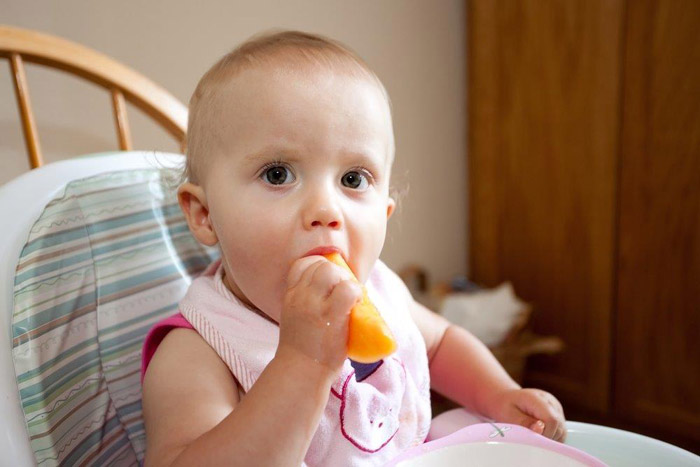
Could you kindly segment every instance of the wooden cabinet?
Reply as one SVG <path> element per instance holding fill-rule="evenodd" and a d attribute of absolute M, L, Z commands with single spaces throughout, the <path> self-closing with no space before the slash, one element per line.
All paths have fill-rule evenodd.
<path fill-rule="evenodd" d="M 558 356 L 533 358 L 527 372 L 527 385 L 549 389 L 563 401 L 569 418 L 597 422 L 645 433 L 700 452 L 700 27 L 700 2 L 635 0 L 515 1 L 472 0 L 467 2 L 469 146 L 470 274 L 475 281 L 491 286 L 510 279 L 520 296 L 536 305 L 533 326 L 537 332 L 562 336 L 567 350 Z"/>

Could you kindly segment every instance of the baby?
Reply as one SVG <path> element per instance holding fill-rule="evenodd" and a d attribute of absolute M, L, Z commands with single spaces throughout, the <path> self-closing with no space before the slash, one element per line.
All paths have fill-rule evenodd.
<path fill-rule="evenodd" d="M 430 388 L 467 408 L 499 422 L 517 423 L 558 441 L 566 436 L 562 407 L 552 395 L 541 390 L 520 388 L 478 339 L 415 302 L 400 279 L 378 259 L 395 203 L 388 192 L 395 148 L 390 103 L 384 87 L 368 65 L 341 44 L 322 37 L 298 32 L 285 32 L 255 37 L 221 59 L 202 77 L 190 102 L 186 178 L 177 195 L 192 234 L 203 244 L 220 248 L 221 258 L 192 283 L 176 315 L 154 326 L 144 344 L 143 406 L 147 436 L 147 465 L 380 465 L 425 440 L 431 421 Z M 373 365 L 349 361 L 346 347 L 350 309 L 362 298 L 362 290 L 349 273 L 321 255 L 339 252 L 366 290 L 396 338 L 397 352 Z"/>

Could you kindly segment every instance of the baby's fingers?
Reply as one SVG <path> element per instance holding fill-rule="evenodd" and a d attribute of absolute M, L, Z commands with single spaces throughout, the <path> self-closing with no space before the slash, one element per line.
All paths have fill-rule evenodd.
<path fill-rule="evenodd" d="M 564 424 L 556 420 L 552 420 L 548 423 L 543 422 L 542 420 L 539 420 L 534 423 L 530 425 L 529 429 L 536 433 L 540 434 L 548 438 L 552 439 L 556 441 L 563 442 L 566 437 L 566 430 Z"/>
<path fill-rule="evenodd" d="M 348 315 L 351 309 L 362 297 L 362 290 L 359 284 L 351 280 L 342 280 L 336 285 L 328 298 L 328 302 L 330 306 L 333 315 L 344 314 Z"/>
<path fill-rule="evenodd" d="M 318 256 L 308 256 L 297 260 L 293 263 L 287 276 L 287 287 L 290 289 L 295 287 L 304 282 L 308 282 L 313 275 L 314 271 L 326 261 Z"/>
<path fill-rule="evenodd" d="M 562 406 L 556 398 L 550 394 L 545 392 L 539 392 L 538 396 L 546 402 L 546 410 L 544 411 L 543 418 L 545 425 L 543 435 L 548 437 L 557 441 L 563 441 L 566 436 L 565 420 Z"/>
<path fill-rule="evenodd" d="M 566 439 L 567 432 L 566 428 L 565 423 L 561 422 L 562 423 L 557 423 L 557 427 L 555 431 L 555 434 L 553 438 L 555 441 L 564 442 Z"/>
<path fill-rule="evenodd" d="M 535 420 L 525 425 L 533 431 L 551 439 L 562 440 L 565 436 L 564 417 L 561 405 L 552 395 L 544 391 L 533 389 L 525 389 L 520 392 L 521 396 L 517 404 L 520 410 Z"/>
<path fill-rule="evenodd" d="M 542 433 L 545 437 L 559 441 L 564 439 L 565 435 L 564 420 L 556 413 L 551 412 L 543 417 L 544 429 Z"/>

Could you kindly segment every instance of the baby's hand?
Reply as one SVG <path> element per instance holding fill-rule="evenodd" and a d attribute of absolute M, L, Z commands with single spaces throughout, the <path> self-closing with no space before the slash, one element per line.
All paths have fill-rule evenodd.
<path fill-rule="evenodd" d="M 349 273 L 321 256 L 308 256 L 295 261 L 290 270 L 287 282 L 288 286 L 280 319 L 280 337 L 278 353 L 301 354 L 322 365 L 334 373 L 340 369 L 347 355 L 348 323 L 351 307 L 362 298 L 362 290 Z"/>
<path fill-rule="evenodd" d="M 566 439 L 565 419 L 562 406 L 556 398 L 548 392 L 537 389 L 512 389 L 501 394 L 497 404 L 499 408 L 495 414 L 488 414 L 494 419 L 501 422 L 517 424 L 525 427 L 554 440 L 562 442 Z"/>

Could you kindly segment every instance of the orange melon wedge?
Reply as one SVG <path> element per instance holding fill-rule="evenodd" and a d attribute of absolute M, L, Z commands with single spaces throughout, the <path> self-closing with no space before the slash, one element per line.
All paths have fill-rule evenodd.
<path fill-rule="evenodd" d="M 389 328 L 368 296 L 366 288 L 361 284 L 363 293 L 362 300 L 351 309 L 347 347 L 348 356 L 351 360 L 361 363 L 374 363 L 392 354 L 396 349 L 396 342 Z M 322 255 L 328 260 L 350 272 L 355 282 L 359 283 L 352 271 L 339 253 L 330 253 Z"/>

